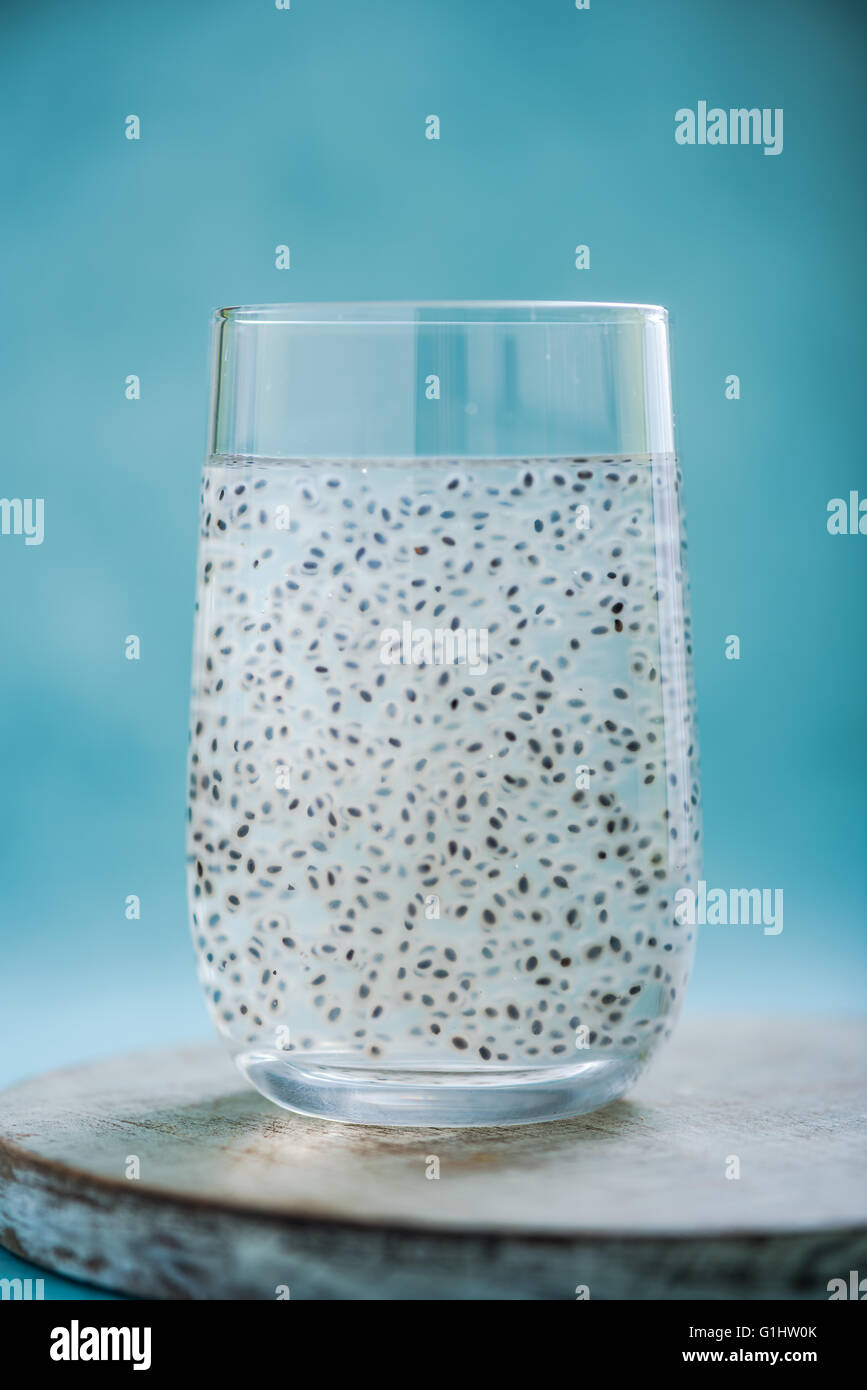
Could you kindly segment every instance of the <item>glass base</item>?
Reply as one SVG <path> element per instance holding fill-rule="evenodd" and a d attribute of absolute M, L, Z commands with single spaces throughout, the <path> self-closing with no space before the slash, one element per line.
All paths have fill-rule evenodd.
<path fill-rule="evenodd" d="M 429 1070 L 420 1066 L 360 1067 L 325 1058 L 319 1059 L 256 1051 L 235 1055 L 236 1064 L 252 1085 L 270 1100 L 297 1113 L 344 1122 L 385 1126 L 455 1127 L 519 1125 L 569 1117 L 593 1111 L 621 1096 L 642 1070 L 646 1059 L 634 1057 L 606 1057 L 553 1067 Z"/>

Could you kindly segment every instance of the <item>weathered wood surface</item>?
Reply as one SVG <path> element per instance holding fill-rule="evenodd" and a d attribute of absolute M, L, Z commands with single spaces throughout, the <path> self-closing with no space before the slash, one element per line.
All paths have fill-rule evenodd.
<path fill-rule="evenodd" d="M 577 1285 L 588 1285 L 591 1298 L 827 1298 L 827 1280 L 867 1267 L 865 1144 L 867 1025 L 858 1021 L 683 1020 L 670 1046 L 627 1098 L 584 1118 L 510 1129 L 394 1130 L 343 1125 L 281 1112 L 245 1085 L 216 1043 L 129 1056 L 45 1075 L 0 1094 L 0 1244 L 49 1268 L 126 1292 L 152 1297 L 273 1299 L 287 1285 L 293 1298 L 574 1298 Z M 135 1157 L 141 1176 L 128 1178 Z"/>

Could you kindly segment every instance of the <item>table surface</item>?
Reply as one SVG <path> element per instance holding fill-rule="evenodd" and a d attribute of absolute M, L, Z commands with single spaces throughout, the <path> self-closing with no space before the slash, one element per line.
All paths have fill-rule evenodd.
<path fill-rule="evenodd" d="M 287 1266 L 302 1297 L 387 1297 L 402 1267 L 410 1297 L 558 1296 L 559 1281 L 584 1261 L 593 1267 L 606 1296 L 643 1296 L 622 1267 L 641 1246 L 640 1265 L 665 1293 L 668 1265 L 684 1272 L 684 1257 L 711 1297 L 737 1296 L 720 1290 L 720 1268 L 737 1256 L 740 1286 L 767 1290 L 745 1296 L 825 1296 L 808 1268 L 821 1250 L 828 1269 L 865 1249 L 867 1186 L 864 1181 L 865 1022 L 841 1020 L 684 1019 L 668 1047 L 626 1098 L 588 1116 L 540 1125 L 470 1130 L 388 1129 L 338 1124 L 281 1111 L 246 1086 L 217 1043 L 128 1056 L 52 1073 L 9 1089 L 0 1102 L 0 1241 L 9 1248 L 60 1272 L 137 1294 L 180 1297 L 271 1297 Z M 453 1279 L 456 1251 L 466 1268 L 463 1285 Z M 507 1293 L 510 1268 L 519 1288 Z M 767 1265 L 757 1283 L 752 1264 Z"/>

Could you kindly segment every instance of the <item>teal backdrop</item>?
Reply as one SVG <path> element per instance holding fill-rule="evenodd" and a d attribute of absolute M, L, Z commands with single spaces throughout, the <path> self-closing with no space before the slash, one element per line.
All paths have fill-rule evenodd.
<path fill-rule="evenodd" d="M 183 851 L 187 713 L 199 474 L 206 438 L 209 312 L 218 305 L 281 300 L 496 298 L 661 302 L 671 310 L 677 423 L 685 474 L 705 806 L 707 884 L 784 889 L 784 932 L 773 937 L 750 925 L 704 930 L 687 1009 L 813 1015 L 859 1011 L 865 1004 L 865 536 L 828 534 L 828 501 L 867 489 L 864 455 L 864 5 L 836 0 L 593 0 L 586 11 L 567 0 L 310 0 L 156 0 L 17 3 L 2 7 L 0 61 L 3 308 L 2 497 L 45 499 L 44 543 L 0 534 L 2 689 L 0 1081 L 98 1054 L 209 1034 L 186 921 Z M 707 106 L 783 109 L 783 150 L 676 143 L 675 111 Z M 124 659 L 124 637 L 141 637 L 141 660 Z M 141 896 L 141 920 L 125 919 L 126 895 Z M 275 268 L 277 245 L 290 246 L 291 269 Z M 424 138 L 429 114 L 440 116 L 440 140 Z M 740 660 L 725 659 L 727 636 L 740 637 Z M 129 375 L 141 378 L 140 400 L 124 396 Z M 577 245 L 590 247 L 590 268 L 575 268 Z M 139 116 L 140 140 L 126 139 L 128 116 Z M 740 378 L 740 399 L 727 399 L 726 378 Z"/>

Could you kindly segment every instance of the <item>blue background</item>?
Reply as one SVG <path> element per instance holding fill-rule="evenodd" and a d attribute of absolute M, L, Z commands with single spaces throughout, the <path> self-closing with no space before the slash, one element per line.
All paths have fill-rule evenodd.
<path fill-rule="evenodd" d="M 183 850 L 187 710 L 199 476 L 206 435 L 209 312 L 217 305 L 294 299 L 463 298 L 611 299 L 663 303 L 672 311 L 676 408 L 685 471 L 705 803 L 708 885 L 783 888 L 786 927 L 774 938 L 753 927 L 705 929 L 687 1008 L 803 1014 L 859 1011 L 865 1004 L 864 593 L 867 538 L 827 534 L 827 501 L 867 487 L 864 464 L 864 187 L 856 156 L 864 141 L 863 5 L 835 0 L 596 0 L 582 13 L 568 0 L 294 0 L 286 13 L 267 0 L 24 2 L 4 6 L 0 90 L 3 120 L 2 496 L 45 498 L 45 543 L 0 535 L 2 687 L 0 1082 L 80 1058 L 210 1033 L 195 975 L 186 917 Z M 697 104 L 784 108 L 784 151 L 775 158 L 754 147 L 681 147 L 674 142 L 675 110 Z M 141 636 L 142 660 L 124 660 L 126 634 Z M 141 921 L 125 920 L 124 897 L 141 895 Z M 127 374 L 141 376 L 141 401 L 124 399 Z M 277 244 L 291 246 L 292 270 L 274 268 Z M 726 635 L 741 637 L 741 661 L 724 659 Z M 591 246 L 590 270 L 574 269 L 576 244 Z M 425 140 L 425 116 L 441 117 L 440 142 Z M 124 118 L 141 117 L 141 141 L 124 138 Z M 741 400 L 724 398 L 728 373 L 741 377 Z"/>

